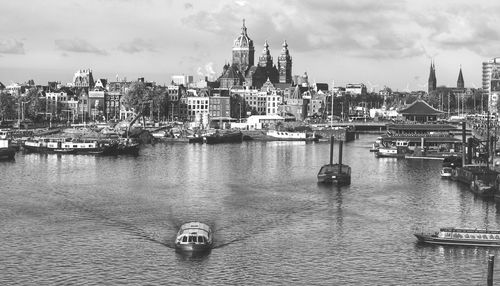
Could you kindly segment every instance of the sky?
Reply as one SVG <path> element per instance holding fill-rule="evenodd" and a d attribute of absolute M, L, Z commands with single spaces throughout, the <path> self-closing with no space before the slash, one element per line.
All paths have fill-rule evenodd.
<path fill-rule="evenodd" d="M 385 86 L 401 91 L 426 90 L 431 59 L 436 65 L 437 86 L 455 86 L 461 66 L 466 87 L 481 88 L 482 62 L 500 56 L 500 17 L 494 15 L 500 9 L 500 2 L 488 0 L 407 0 L 306 0 L 256 0 L 218 1 L 198 0 L 194 1 L 142 0 L 43 0 L 0 0 L 0 82 L 6 85 L 34 80 L 36 84 L 45 84 L 49 81 L 71 82 L 75 71 L 82 69 L 92 69 L 94 78 L 105 78 L 111 81 L 126 78 L 133 81 L 139 77 L 162 84 L 168 84 L 172 75 L 193 75 L 196 81 L 207 76 L 215 80 L 220 75 L 224 64 L 230 62 L 233 42 L 240 33 L 243 19 L 255 47 L 255 63 L 262 52 L 266 39 L 275 63 L 281 51 L 281 45 L 286 39 L 293 62 L 292 74 L 297 75 L 307 74 L 310 81 L 344 86 L 349 83 L 364 83 L 370 91 L 377 91 Z"/>

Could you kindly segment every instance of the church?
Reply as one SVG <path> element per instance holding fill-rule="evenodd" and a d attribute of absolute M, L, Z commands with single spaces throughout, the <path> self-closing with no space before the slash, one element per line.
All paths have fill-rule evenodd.
<path fill-rule="evenodd" d="M 273 64 L 273 59 L 270 53 L 267 41 L 265 41 L 262 53 L 258 58 L 257 66 L 254 62 L 255 52 L 253 41 L 249 38 L 244 19 L 240 35 L 234 40 L 232 51 L 232 64 L 224 64 L 222 75 L 216 80 L 220 83 L 220 88 L 247 87 L 260 89 L 268 79 L 272 83 L 279 83 L 292 84 L 292 58 L 289 53 L 288 46 L 285 40 L 282 45 L 282 49 L 277 61 L 278 65 Z"/>

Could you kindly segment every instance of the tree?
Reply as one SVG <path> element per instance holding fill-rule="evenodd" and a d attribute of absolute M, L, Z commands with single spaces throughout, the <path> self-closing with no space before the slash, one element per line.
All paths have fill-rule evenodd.
<path fill-rule="evenodd" d="M 28 102 L 25 106 L 25 116 L 30 119 L 34 121 L 38 121 L 42 118 L 41 113 L 46 111 L 45 110 L 45 100 L 44 98 L 40 98 L 40 94 L 38 89 L 34 88 L 30 88 L 27 92 L 24 99 L 23 100 L 24 102 Z"/>
<path fill-rule="evenodd" d="M 148 114 L 150 111 L 150 103 L 152 100 L 152 94 L 151 90 L 147 87 L 145 83 L 138 81 L 140 82 L 135 82 L 131 84 L 127 92 L 124 94 L 123 101 L 124 106 L 129 109 L 133 109 L 137 116 L 142 116 L 143 120 L 143 124 L 145 123 L 144 118 L 144 114 Z"/>
<path fill-rule="evenodd" d="M 15 101 L 13 96 L 5 92 L 0 92 L 0 117 L 3 122 L 6 119 L 14 118 L 15 116 L 15 111 L 14 109 Z"/>

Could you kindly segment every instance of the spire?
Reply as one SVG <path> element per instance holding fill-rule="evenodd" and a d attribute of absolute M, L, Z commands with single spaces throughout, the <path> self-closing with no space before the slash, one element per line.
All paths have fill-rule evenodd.
<path fill-rule="evenodd" d="M 436 90 L 437 81 L 436 78 L 435 69 L 435 65 L 434 60 L 431 60 L 431 64 L 430 69 L 428 81 L 428 91 L 429 93 L 432 91 Z"/>
<path fill-rule="evenodd" d="M 464 81 L 462 71 L 461 65 L 460 64 L 460 69 L 457 82 L 457 88 L 464 88 Z"/>
<path fill-rule="evenodd" d="M 243 19 L 243 24 L 241 30 L 242 30 L 241 34 L 243 35 L 247 35 L 247 29 L 245 25 L 245 19 Z"/>

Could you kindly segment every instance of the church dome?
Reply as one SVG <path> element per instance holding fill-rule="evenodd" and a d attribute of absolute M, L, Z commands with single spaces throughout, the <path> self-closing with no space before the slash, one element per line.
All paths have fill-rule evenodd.
<path fill-rule="evenodd" d="M 248 37 L 247 33 L 247 29 L 245 25 L 245 21 L 243 19 L 243 26 L 242 26 L 240 35 L 235 39 L 233 46 L 233 48 L 248 48 L 253 47 L 253 41 Z"/>

